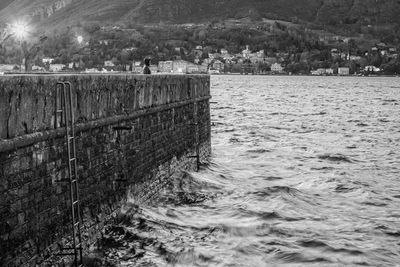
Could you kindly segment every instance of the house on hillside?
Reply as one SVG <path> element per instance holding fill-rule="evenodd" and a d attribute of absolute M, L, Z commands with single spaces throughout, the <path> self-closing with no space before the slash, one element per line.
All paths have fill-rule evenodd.
<path fill-rule="evenodd" d="M 225 49 L 221 49 L 220 51 L 222 56 L 226 55 L 227 53 L 228 55 L 228 50 Z"/>
<path fill-rule="evenodd" d="M 17 66 L 13 64 L 0 64 L 0 72 L 10 72 L 14 70 Z"/>
<path fill-rule="evenodd" d="M 221 71 L 224 69 L 224 63 L 220 62 L 222 61 L 216 60 L 212 63 L 212 69 L 218 70 Z"/>
<path fill-rule="evenodd" d="M 208 58 L 206 58 L 203 60 L 203 64 L 210 65 L 212 61 L 212 59 Z"/>
<path fill-rule="evenodd" d="M 242 51 L 242 54 L 243 58 L 249 59 L 250 57 L 251 51 L 249 49 L 249 45 L 246 45 L 246 49 Z"/>
<path fill-rule="evenodd" d="M 325 69 L 326 76 L 327 75 L 333 75 L 334 73 L 334 69 L 330 68 L 329 68 Z"/>
<path fill-rule="evenodd" d="M 50 64 L 49 66 L 49 70 L 52 72 L 59 72 L 63 70 L 66 66 L 67 65 L 61 64 Z"/>
<path fill-rule="evenodd" d="M 108 61 L 104 61 L 104 66 L 107 67 L 115 67 L 115 65 L 112 60 L 106 60 Z"/>
<path fill-rule="evenodd" d="M 187 67 L 190 62 L 182 60 L 175 60 L 174 62 L 173 60 L 172 72 L 177 73 L 186 73 L 187 71 Z"/>
<path fill-rule="evenodd" d="M 369 72 L 379 72 L 380 70 L 381 69 L 372 65 L 367 65 L 369 66 L 365 66 L 364 71 Z"/>
<path fill-rule="evenodd" d="M 43 58 L 42 61 L 44 64 L 49 63 L 47 64 L 52 64 L 54 60 L 54 58 Z"/>
<path fill-rule="evenodd" d="M 167 71 L 172 70 L 169 72 L 178 73 L 199 73 L 200 69 L 199 65 L 195 64 L 194 63 L 182 60 L 176 60 L 172 61 L 167 61 L 161 64 L 161 66 L 159 63 L 159 68 L 160 72 L 162 70 Z"/>
<path fill-rule="evenodd" d="M 171 73 L 173 69 L 173 61 L 159 61 L 158 66 L 158 71 L 162 73 Z"/>
<path fill-rule="evenodd" d="M 350 69 L 347 67 L 339 67 L 338 70 L 338 75 L 345 76 L 349 75 L 350 73 Z"/>
<path fill-rule="evenodd" d="M 350 58 L 351 61 L 356 61 L 361 60 L 361 56 L 359 56 L 351 55 Z"/>
<path fill-rule="evenodd" d="M 190 74 L 193 73 L 200 73 L 199 65 L 194 64 L 190 64 L 187 66 L 187 70 L 186 72 Z"/>
<path fill-rule="evenodd" d="M 283 68 L 281 64 L 277 63 L 275 63 L 271 65 L 271 71 L 277 73 L 281 73 L 283 72 Z"/>
<path fill-rule="evenodd" d="M 44 72 L 45 70 L 45 68 L 37 65 L 33 65 L 32 67 L 32 71 L 38 72 L 36 71 Z"/>
<path fill-rule="evenodd" d="M 157 73 L 158 71 L 158 65 L 150 65 L 149 68 L 152 74 L 153 73 Z"/>

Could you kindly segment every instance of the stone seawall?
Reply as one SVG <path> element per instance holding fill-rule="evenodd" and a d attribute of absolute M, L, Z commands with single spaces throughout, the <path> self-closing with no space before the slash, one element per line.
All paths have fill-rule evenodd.
<path fill-rule="evenodd" d="M 73 92 L 74 113 L 76 120 L 76 145 L 84 239 L 89 240 L 98 232 L 107 217 L 119 208 L 121 203 L 129 194 L 139 202 L 148 199 L 162 187 L 172 175 L 195 168 L 196 158 L 191 157 L 198 153 L 202 162 L 210 155 L 210 76 L 196 75 L 76 75 L 42 76 L 0 76 L 0 266 L 28 266 L 43 262 L 57 252 L 57 244 L 64 242 L 71 233 L 69 194 L 69 184 L 61 181 L 68 178 L 68 158 L 64 127 L 55 128 L 55 91 L 57 80 L 71 81 Z"/>

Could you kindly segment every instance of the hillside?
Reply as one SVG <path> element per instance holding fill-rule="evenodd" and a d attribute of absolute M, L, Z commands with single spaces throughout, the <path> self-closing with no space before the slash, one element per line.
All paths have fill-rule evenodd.
<path fill-rule="evenodd" d="M 3 0 L 0 6 L 0 25 L 9 22 L 16 18 L 27 17 L 41 28 L 50 30 L 88 21 L 97 21 L 103 23 L 196 23 L 223 20 L 230 18 L 243 18 L 258 19 L 265 18 L 295 21 L 299 23 L 312 23 L 318 25 L 343 28 L 353 25 L 388 25 L 393 28 L 400 26 L 400 0 L 275 0 L 153 0 L 19 0 Z"/>
<path fill-rule="evenodd" d="M 12 2 L 15 0 L 2 0 L 0 3 L 0 10 L 4 9 L 6 7 Z"/>
<path fill-rule="evenodd" d="M 314 15 L 320 4 L 320 0 L 306 0 L 308 8 L 304 8 L 305 5 L 295 0 L 248 0 L 246 1 L 236 0 L 120 0 L 15 0 L 9 5 L 0 11 L 0 22 L 4 23 L 16 17 L 31 16 L 34 21 L 48 22 L 49 26 L 56 26 L 70 24 L 77 21 L 82 21 L 93 20 L 111 22 L 131 22 L 154 23 L 163 22 L 178 23 L 201 22 L 213 19 L 221 19 L 250 16 L 261 16 L 287 18 L 293 17 L 293 15 L 305 20 L 313 20 Z"/>

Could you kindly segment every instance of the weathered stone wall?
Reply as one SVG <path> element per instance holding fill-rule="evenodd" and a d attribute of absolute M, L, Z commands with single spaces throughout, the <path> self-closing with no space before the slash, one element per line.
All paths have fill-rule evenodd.
<path fill-rule="evenodd" d="M 204 160 L 210 155 L 210 112 L 209 105 L 210 85 L 208 76 L 160 75 L 94 75 L 28 76 L 0 76 L 0 266 L 28 266 L 44 260 L 56 252 L 55 244 L 70 234 L 69 184 L 59 181 L 68 177 L 67 152 L 64 128 L 54 128 L 55 110 L 55 87 L 58 80 L 69 80 L 73 86 L 76 123 L 76 138 L 81 205 L 84 219 L 85 238 L 100 227 L 106 217 L 119 208 L 121 202 L 130 191 L 138 201 L 148 198 L 173 175 L 182 170 L 195 167 L 196 158 L 189 157 L 196 154 L 196 127 L 198 127 L 200 158 Z"/>

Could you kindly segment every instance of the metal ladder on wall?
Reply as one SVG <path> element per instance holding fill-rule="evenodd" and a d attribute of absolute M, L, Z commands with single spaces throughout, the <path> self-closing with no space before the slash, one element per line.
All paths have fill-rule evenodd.
<path fill-rule="evenodd" d="M 74 260 L 74 266 L 83 266 L 81 226 L 81 216 L 79 194 L 78 176 L 75 139 L 74 116 L 73 100 L 72 91 L 72 86 L 70 82 L 59 82 L 56 84 L 55 119 L 55 128 L 61 127 L 65 127 L 66 133 L 65 137 L 67 145 L 68 161 L 68 172 L 69 178 L 64 180 L 70 184 L 70 195 L 71 221 L 73 233 L 72 240 L 72 247 L 59 247 L 62 252 L 57 255 L 64 256 L 73 256 Z"/>

